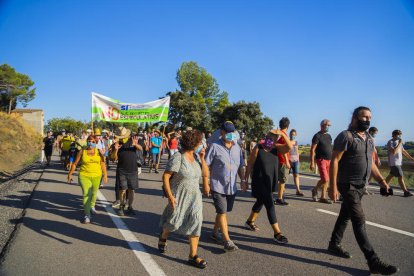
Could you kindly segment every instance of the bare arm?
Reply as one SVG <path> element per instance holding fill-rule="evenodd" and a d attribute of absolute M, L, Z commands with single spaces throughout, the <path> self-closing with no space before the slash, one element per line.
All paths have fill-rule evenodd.
<path fill-rule="evenodd" d="M 110 155 L 112 160 L 115 161 L 117 161 L 118 157 L 118 151 L 120 147 L 119 142 L 115 142 L 113 145 Z"/>
<path fill-rule="evenodd" d="M 291 150 L 292 146 L 293 146 L 291 141 L 284 132 L 280 131 L 277 132 L 279 132 L 278 135 L 280 135 L 284 138 L 285 142 L 285 144 L 276 144 L 276 147 L 279 153 L 284 155 L 285 154 L 286 154 Z"/>
<path fill-rule="evenodd" d="M 414 158 L 404 149 L 402 149 L 402 152 L 404 156 L 413 161 L 414 161 Z"/>
<path fill-rule="evenodd" d="M 375 162 L 375 164 L 379 167 L 381 164 L 381 162 L 378 155 L 377 149 L 374 147 L 373 158 Z"/>
<path fill-rule="evenodd" d="M 330 179 L 329 183 L 330 187 L 330 198 L 335 202 L 338 196 L 337 183 L 338 165 L 344 153 L 344 151 L 333 151 L 332 157 L 330 165 L 329 177 Z"/>
<path fill-rule="evenodd" d="M 139 142 L 139 138 L 135 136 L 135 137 L 132 138 L 132 146 L 135 147 L 136 150 L 140 151 L 144 150 L 143 149 L 141 145 L 139 145 L 138 140 Z"/>
<path fill-rule="evenodd" d="M 78 163 L 80 160 L 83 153 L 83 150 L 80 150 L 77 154 L 75 161 L 72 165 L 69 172 L 67 178 L 69 184 L 72 180 L 72 175 L 76 168 Z"/>
<path fill-rule="evenodd" d="M 311 145 L 310 154 L 310 168 L 313 172 L 315 168 L 315 152 L 317 145 L 318 144 L 313 144 Z"/>
<path fill-rule="evenodd" d="M 391 145 L 391 141 L 389 144 L 388 142 L 388 149 L 392 154 L 396 154 L 397 151 L 402 144 L 402 140 L 400 139 L 396 147 L 392 147 Z"/>
<path fill-rule="evenodd" d="M 165 171 L 163 175 L 163 187 L 165 194 L 168 199 L 169 203 L 174 210 L 176 205 L 176 200 L 172 193 L 171 189 L 170 180 L 174 173 L 169 171 Z"/>
<path fill-rule="evenodd" d="M 380 171 L 375 163 L 373 163 L 372 166 L 371 170 L 371 174 L 374 178 L 382 187 L 387 189 L 388 191 L 389 186 L 388 184 L 382 175 Z"/>
<path fill-rule="evenodd" d="M 243 166 L 239 167 L 238 172 L 238 174 L 243 184 L 244 183 L 246 182 L 245 177 L 245 167 L 243 163 Z M 240 185 L 243 187 L 241 187 L 244 192 L 244 186 L 246 185 Z"/>
<path fill-rule="evenodd" d="M 246 184 L 252 171 L 256 160 L 257 159 L 258 151 L 258 146 L 256 145 L 251 152 L 247 166 L 247 167 L 244 178 L 246 182 Z"/>
<path fill-rule="evenodd" d="M 204 194 L 207 196 L 209 196 L 210 192 L 210 186 L 209 181 L 210 171 L 208 166 L 205 160 L 205 149 L 202 149 L 202 150 L 199 155 L 201 162 L 202 175 L 203 187 Z"/>
<path fill-rule="evenodd" d="M 286 167 L 289 169 L 290 169 L 290 161 L 288 157 L 288 154 L 284 154 L 284 158 Z"/>

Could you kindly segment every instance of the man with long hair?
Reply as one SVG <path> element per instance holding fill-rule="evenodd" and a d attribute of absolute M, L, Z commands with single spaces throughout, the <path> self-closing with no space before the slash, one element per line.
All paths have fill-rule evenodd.
<path fill-rule="evenodd" d="M 365 217 L 362 206 L 361 201 L 364 194 L 364 189 L 367 184 L 371 174 L 377 180 L 380 185 L 388 191 L 389 187 L 386 181 L 381 174 L 375 163 L 372 162 L 372 156 L 374 149 L 374 143 L 367 131 L 370 126 L 371 116 L 371 112 L 369 108 L 361 106 L 355 109 L 352 116 L 352 120 L 347 130 L 342 131 L 335 139 L 334 144 L 330 169 L 330 196 L 333 201 L 336 201 L 339 192 L 343 198 L 341 209 L 332 234 L 328 249 L 333 254 L 345 258 L 351 258 L 350 254 L 342 248 L 341 243 L 347 224 L 351 220 L 355 237 L 360 248 L 363 252 L 368 263 L 369 269 L 371 273 L 376 274 L 390 275 L 399 271 L 397 267 L 382 262 L 377 255 L 368 239 L 365 226 Z"/>

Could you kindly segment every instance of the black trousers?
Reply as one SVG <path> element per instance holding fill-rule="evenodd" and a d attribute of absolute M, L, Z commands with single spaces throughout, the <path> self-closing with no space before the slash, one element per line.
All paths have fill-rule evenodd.
<path fill-rule="evenodd" d="M 252 212 L 259 213 L 264 205 L 266 209 L 269 222 L 271 225 L 277 223 L 275 208 L 274 206 L 272 194 L 268 194 L 270 195 L 264 196 L 262 195 L 257 197 L 255 203 L 252 208 Z"/>
<path fill-rule="evenodd" d="M 119 201 L 120 199 L 119 197 L 120 185 L 118 171 L 116 171 L 115 190 L 115 195 L 116 201 Z"/>
<path fill-rule="evenodd" d="M 331 243 L 340 244 L 345 230 L 350 219 L 351 220 L 355 237 L 360 248 L 364 254 L 368 262 L 371 262 L 377 258 L 378 258 L 373 248 L 368 239 L 365 226 L 365 216 L 362 208 L 361 201 L 363 194 L 364 187 L 354 188 L 350 189 L 350 185 L 342 184 L 338 183 L 338 189 L 343 198 L 343 202 L 341 206 L 341 209 L 332 234 L 331 239 Z"/>

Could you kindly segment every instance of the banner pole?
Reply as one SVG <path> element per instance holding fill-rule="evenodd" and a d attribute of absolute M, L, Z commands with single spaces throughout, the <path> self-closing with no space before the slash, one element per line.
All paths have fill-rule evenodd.
<path fill-rule="evenodd" d="M 159 167 L 160 162 L 162 155 L 164 149 L 163 148 L 164 142 L 163 144 L 164 140 L 164 137 L 166 125 L 166 121 L 163 128 L 162 135 L 161 134 L 162 141 L 160 151 L 160 155 L 158 159 L 157 168 Z"/>
<path fill-rule="evenodd" d="M 94 131 L 93 124 L 93 93 L 91 96 L 91 128 L 92 132 Z"/>

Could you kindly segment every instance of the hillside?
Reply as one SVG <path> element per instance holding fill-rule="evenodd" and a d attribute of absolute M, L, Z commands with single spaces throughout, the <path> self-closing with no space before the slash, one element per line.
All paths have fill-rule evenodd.
<path fill-rule="evenodd" d="M 41 152 L 42 142 L 42 137 L 37 133 L 20 118 L 16 115 L 9 115 L 0 111 L 0 173 L 10 174 L 21 169 L 26 165 L 27 165 L 39 158 Z"/>

